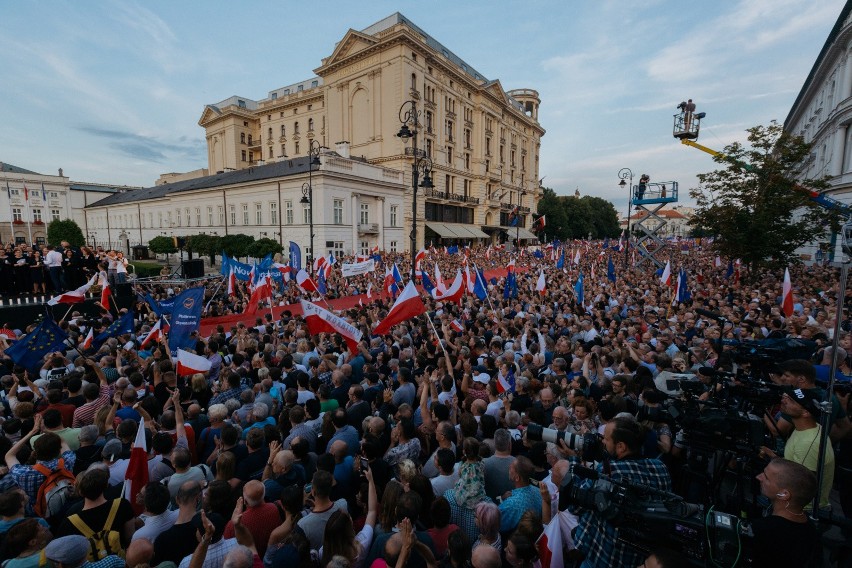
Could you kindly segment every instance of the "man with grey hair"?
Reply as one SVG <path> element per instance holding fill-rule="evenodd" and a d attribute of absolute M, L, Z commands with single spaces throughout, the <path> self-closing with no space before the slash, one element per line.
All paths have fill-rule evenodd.
<path fill-rule="evenodd" d="M 246 389 L 240 393 L 239 398 L 241 405 L 232 415 L 232 420 L 237 424 L 245 428 L 249 424 L 250 416 L 255 407 L 255 395 L 252 389 Z"/>
<path fill-rule="evenodd" d="M 435 435 L 438 446 L 423 466 L 422 471 L 423 475 L 431 479 L 439 475 L 440 473 L 437 466 L 436 457 L 440 449 L 449 449 L 455 454 L 456 450 L 456 446 L 454 442 L 455 438 L 455 428 L 451 422 L 445 421 L 439 423 L 436 428 Z"/>
<path fill-rule="evenodd" d="M 496 430 L 494 436 L 495 454 L 483 460 L 485 475 L 485 494 L 492 499 L 514 489 L 514 485 L 509 477 L 509 469 L 515 458 L 511 455 L 512 441 L 511 435 L 507 429 L 501 428 Z"/>
<path fill-rule="evenodd" d="M 92 464 L 100 461 L 101 455 L 101 446 L 96 445 L 99 435 L 99 430 L 97 426 L 93 425 L 88 425 L 79 429 L 78 435 L 79 447 L 74 453 L 76 457 L 73 472 L 76 475 L 86 470 Z"/>
<path fill-rule="evenodd" d="M 243 430 L 242 435 L 244 440 L 247 436 L 249 431 L 253 429 L 262 429 L 267 425 L 275 426 L 275 419 L 269 416 L 269 409 L 264 404 L 255 404 L 251 415 L 253 422 L 248 427 Z"/>
<path fill-rule="evenodd" d="M 253 558 L 254 554 L 252 550 L 242 545 L 238 545 L 229 552 L 225 558 L 222 568 L 252 568 L 253 564 Z"/>

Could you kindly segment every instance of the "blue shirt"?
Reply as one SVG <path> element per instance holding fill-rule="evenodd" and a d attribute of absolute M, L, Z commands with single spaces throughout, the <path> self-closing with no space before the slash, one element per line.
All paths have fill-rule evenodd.
<path fill-rule="evenodd" d="M 347 455 L 353 456 L 357 454 L 360 448 L 360 438 L 356 429 L 352 426 L 348 424 L 336 432 L 329 441 L 326 448 L 326 452 L 329 452 L 333 443 L 338 440 L 343 440 L 347 445 Z"/>
<path fill-rule="evenodd" d="M 532 484 L 524 487 L 516 488 L 512 491 L 510 496 L 500 504 L 499 508 L 501 516 L 500 527 L 500 532 L 507 532 L 515 530 L 524 512 L 529 510 L 535 512 L 540 518 L 542 513 L 542 502 L 540 490 Z"/>

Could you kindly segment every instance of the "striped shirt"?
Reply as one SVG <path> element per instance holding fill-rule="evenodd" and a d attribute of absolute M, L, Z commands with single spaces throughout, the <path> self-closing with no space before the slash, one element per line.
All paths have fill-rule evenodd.
<path fill-rule="evenodd" d="M 100 408 L 109 404 L 110 398 L 110 387 L 106 384 L 100 385 L 99 397 L 93 401 L 86 403 L 75 410 L 73 419 L 72 428 L 78 428 L 93 424 L 95 416 Z"/>

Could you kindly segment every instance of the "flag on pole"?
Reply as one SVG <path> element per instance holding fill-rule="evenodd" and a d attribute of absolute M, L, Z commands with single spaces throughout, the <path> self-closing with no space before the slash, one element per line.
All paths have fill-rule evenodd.
<path fill-rule="evenodd" d="M 514 372 L 510 369 L 508 376 L 504 377 L 501 373 L 498 372 L 496 385 L 498 393 L 513 392 L 515 391 L 515 381 Z"/>
<path fill-rule="evenodd" d="M 794 301 L 792 291 L 791 279 L 788 268 L 785 268 L 784 280 L 783 282 L 781 307 L 785 317 L 791 317 L 794 311 Z"/>
<path fill-rule="evenodd" d="M 166 326 L 164 318 L 161 316 L 157 322 L 152 328 L 140 344 L 140 349 L 144 349 L 152 342 L 156 343 L 166 332 Z"/>
<path fill-rule="evenodd" d="M 540 295 L 544 296 L 546 292 L 546 280 L 543 269 L 540 272 L 536 285 L 535 289 Z"/>
<path fill-rule="evenodd" d="M 671 268 L 670 261 L 667 261 L 662 273 L 660 281 L 662 285 L 667 286 L 671 286 L 672 282 Z"/>
<path fill-rule="evenodd" d="M 94 275 L 87 283 L 72 291 L 62 293 L 59 295 L 50 299 L 47 304 L 52 306 L 58 304 L 69 304 L 80 303 L 85 300 L 85 295 L 94 284 L 98 276 L 99 275 Z"/>
<path fill-rule="evenodd" d="M 558 269 L 562 269 L 564 268 L 565 260 L 565 253 L 564 248 L 562 248 L 556 264 L 556 268 Z"/>
<path fill-rule="evenodd" d="M 249 314 L 256 313 L 260 301 L 267 299 L 271 300 L 272 292 L 271 280 L 268 275 L 260 280 L 258 285 L 256 286 L 249 299 L 244 313 Z"/>
<path fill-rule="evenodd" d="M 110 299 L 112 296 L 112 291 L 108 279 L 104 273 L 100 273 L 99 276 L 98 282 L 101 287 L 101 297 L 100 302 L 103 307 L 108 310 L 110 309 Z"/>
<path fill-rule="evenodd" d="M 474 263 L 474 267 L 476 278 L 474 288 L 474 293 L 478 299 L 483 300 L 487 299 L 487 287 L 485 283 L 483 274 Z"/>
<path fill-rule="evenodd" d="M 580 272 L 579 276 L 574 288 L 577 302 L 580 305 L 584 305 L 584 277 L 582 272 Z"/>
<path fill-rule="evenodd" d="M 237 280 L 236 273 L 234 270 L 233 266 L 229 269 L 228 279 L 227 292 L 228 296 L 232 296 L 236 295 L 237 284 Z"/>
<path fill-rule="evenodd" d="M 211 362 L 203 356 L 197 355 L 179 348 L 177 351 L 177 362 L 176 371 L 179 376 L 190 376 L 199 373 L 209 372 L 212 366 Z"/>
<path fill-rule="evenodd" d="M 459 303 L 460 304 L 464 295 L 465 287 L 465 281 L 460 269 L 457 270 L 457 275 L 452 284 L 449 288 L 442 291 L 436 287 L 432 292 L 432 296 L 435 300 L 442 301 Z"/>
<path fill-rule="evenodd" d="M 304 291 L 309 292 L 315 292 L 319 290 L 316 285 L 312 280 L 304 269 L 298 271 L 296 278 L 296 282 L 299 287 Z"/>
<path fill-rule="evenodd" d="M 82 343 L 81 347 L 84 351 L 90 349 L 92 345 L 94 338 L 93 329 L 94 328 L 90 327 L 86 336 L 86 337 Z"/>
<path fill-rule="evenodd" d="M 368 300 L 372 299 L 372 286 L 373 288 L 372 282 L 369 282 L 368 284 L 366 293 L 367 297 Z"/>
<path fill-rule="evenodd" d="M 415 276 L 421 276 L 421 264 L 422 260 L 426 257 L 427 252 L 425 249 L 421 249 L 415 256 Z"/>
<path fill-rule="evenodd" d="M 371 334 L 376 335 L 384 335 L 388 333 L 392 327 L 426 312 L 426 308 L 413 282 L 409 282 L 395 302 L 385 319 L 381 321 Z"/>
<path fill-rule="evenodd" d="M 334 334 L 340 334 L 343 338 L 349 348 L 350 352 L 354 354 L 358 353 L 358 344 L 363 334 L 359 329 L 332 313 L 308 301 L 301 300 L 304 317 L 311 335 L 317 335 L 324 332 Z"/>
<path fill-rule="evenodd" d="M 432 290 L 436 288 L 428 276 L 428 274 L 426 271 L 422 271 L 421 274 L 422 285 L 424 290 L 431 295 Z"/>
<path fill-rule="evenodd" d="M 558 514 L 553 516 L 552 520 L 545 526 L 543 531 L 536 543 L 540 562 L 542 568 L 563 568 L 564 564 L 562 538 L 560 522 L 560 518 Z"/>
<path fill-rule="evenodd" d="M 278 263 L 273 263 L 271 266 L 279 271 L 281 274 L 284 282 L 288 282 L 290 279 L 291 268 L 288 264 Z"/>
<path fill-rule="evenodd" d="M 581 260 L 581 249 L 582 248 L 578 247 L 573 260 L 573 264 L 575 265 L 579 265 Z"/>
<path fill-rule="evenodd" d="M 465 329 L 465 327 L 463 323 L 458 319 L 454 319 L 450 324 L 450 328 L 455 331 L 459 333 L 462 333 Z"/>
<path fill-rule="evenodd" d="M 47 201 L 47 197 L 45 187 L 43 182 L 41 185 L 41 189 L 42 199 L 45 203 Z"/>
<path fill-rule="evenodd" d="M 533 232 L 538 232 L 543 231 L 546 225 L 545 215 L 541 215 L 535 222 L 533 228 Z"/>
<path fill-rule="evenodd" d="M 607 273 L 607 277 L 612 283 L 616 283 L 616 277 L 614 264 L 611 257 L 608 261 Z"/>
<path fill-rule="evenodd" d="M 14 362 L 26 368 L 31 372 L 37 372 L 43 365 L 45 355 L 67 347 L 66 341 L 69 337 L 56 323 L 48 314 L 34 330 L 22 337 L 4 351 Z"/>
<path fill-rule="evenodd" d="M 145 431 L 145 422 L 143 417 L 138 427 L 135 441 L 131 447 L 131 453 L 125 475 L 124 496 L 129 502 L 133 508 L 136 514 L 140 514 L 144 508 L 144 504 L 137 504 L 137 496 L 147 484 L 149 479 L 148 462 L 148 455 Z"/>

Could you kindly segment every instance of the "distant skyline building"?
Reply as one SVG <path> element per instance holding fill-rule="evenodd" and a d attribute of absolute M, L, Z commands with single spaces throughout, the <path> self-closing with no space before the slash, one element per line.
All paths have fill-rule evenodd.
<path fill-rule="evenodd" d="M 852 99 L 852 5 L 852 1 L 847 1 L 839 16 L 803 85 L 784 123 L 785 130 L 792 134 L 799 135 L 813 145 L 810 155 L 800 166 L 799 176 L 803 179 L 817 179 L 828 175 L 830 187 L 825 193 L 831 197 L 852 206 Z M 819 256 L 830 259 L 839 259 L 842 253 L 836 235 L 826 236 L 822 241 L 810 244 L 799 250 L 801 258 L 806 261 L 814 260 Z"/>

